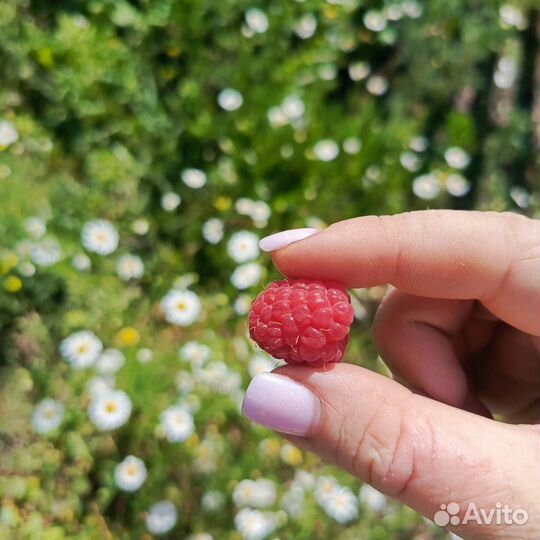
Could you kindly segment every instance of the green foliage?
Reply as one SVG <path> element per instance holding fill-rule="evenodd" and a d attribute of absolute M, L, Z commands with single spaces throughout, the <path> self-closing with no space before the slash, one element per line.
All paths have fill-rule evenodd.
<path fill-rule="evenodd" d="M 430 207 L 518 211 L 536 217 L 540 216 L 539 96 L 530 90 L 540 82 L 537 2 L 513 0 L 511 7 L 498 0 L 393 1 L 365 0 L 266 2 L 191 0 L 64 0 L 60 1 L 2 0 L 0 7 L 0 363 L 0 538 L 22 539 L 149 538 L 144 519 L 151 504 L 169 498 L 179 510 L 179 521 L 170 539 L 205 532 L 221 539 L 240 540 L 231 493 L 241 479 L 267 477 L 278 486 L 278 501 L 272 508 L 277 524 L 275 538 L 321 539 L 445 537 L 409 510 L 392 503 L 380 514 L 361 504 L 359 518 L 344 527 L 323 512 L 308 489 L 304 512 L 296 518 L 277 508 L 299 467 L 316 475 L 329 474 L 356 491 L 358 486 L 346 475 L 290 448 L 271 434 L 244 421 L 238 409 L 255 353 L 245 336 L 245 314 L 234 304 L 243 298 L 230 279 L 238 264 L 227 252 L 227 242 L 238 230 L 252 230 L 259 236 L 281 229 L 325 224 L 359 215 L 393 213 Z M 113 383 L 128 394 L 134 407 L 129 421 L 116 431 L 101 433 L 87 416 L 94 367 L 77 372 L 59 354 L 60 341 L 78 330 L 90 330 L 127 358 Z M 347 359 L 384 372 L 366 332 L 381 290 L 355 291 L 358 314 Z M 172 287 L 195 290 L 202 302 L 202 314 L 190 327 L 174 327 L 165 320 L 160 301 Z M 194 414 L 196 433 L 180 443 L 168 443 L 160 426 L 160 413 L 180 400 Z M 103 257 L 80 244 L 83 225 L 97 219 L 109 220 L 121 236 L 117 251 Z M 223 378 L 232 380 L 229 390 L 209 385 L 196 367 L 178 359 L 177 349 L 192 339 L 211 348 L 205 377 L 226 362 Z M 31 432 L 32 403 L 52 397 L 66 406 L 62 426 L 43 436 Z M 114 469 L 129 453 L 142 458 L 148 470 L 148 481 L 135 493 L 121 492 L 114 480 Z M 130 254 L 140 257 L 145 274 L 132 279 L 119 279 L 120 257 Z M 277 274 L 267 259 L 257 258 L 263 280 L 245 290 L 249 297 Z M 223 222 L 225 239 L 210 243 L 203 225 L 215 217 Z M 204 171 L 207 183 L 193 189 L 181 176 L 192 168 Z M 239 91 L 243 101 L 238 108 L 220 105 L 223 89 Z M 225 502 L 212 511 L 202 507 L 205 493 L 221 492 Z M 268 29 L 260 19 L 249 22 L 249 10 L 256 7 L 267 16 Z M 172 193 L 181 197 L 179 207 L 167 207 L 166 198 Z M 458 147 L 465 162 L 449 159 L 447 150 Z M 141 349 L 151 349 L 153 361 L 145 361 Z"/>

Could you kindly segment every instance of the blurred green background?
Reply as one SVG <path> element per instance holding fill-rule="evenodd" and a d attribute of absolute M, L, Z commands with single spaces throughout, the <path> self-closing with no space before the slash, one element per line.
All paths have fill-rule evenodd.
<path fill-rule="evenodd" d="M 537 0 L 386 0 L 223 1 L 201 0 L 1 0 L 0 17 L 0 539 L 149 539 L 156 537 L 197 540 L 328 539 L 444 539 L 448 534 L 412 512 L 241 418 L 238 410 L 250 376 L 274 366 L 246 338 L 246 313 L 254 294 L 278 274 L 257 248 L 256 239 L 280 229 L 323 225 L 354 216 L 430 208 L 507 210 L 540 217 L 540 19 Z M 370 340 L 368 328 L 382 290 L 353 291 L 356 316 L 347 360 L 386 372 Z"/>

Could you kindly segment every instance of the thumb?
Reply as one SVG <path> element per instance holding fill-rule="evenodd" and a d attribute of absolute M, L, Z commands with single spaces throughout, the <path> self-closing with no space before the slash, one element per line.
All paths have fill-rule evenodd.
<path fill-rule="evenodd" d="M 498 536 L 524 539 L 540 537 L 540 509 L 538 503 L 540 496 L 540 432 L 531 426 L 507 425 L 457 409 L 411 392 L 397 382 L 355 365 L 337 364 L 322 371 L 306 367 L 284 367 L 255 377 L 247 390 L 242 411 L 251 420 L 282 433 L 300 447 L 314 452 L 325 460 L 336 464 L 386 494 L 410 506 L 432 520 L 443 504 L 456 503 L 460 506 L 457 516 L 462 524 L 447 527 L 466 539 L 491 539 Z M 479 523 L 473 518 L 465 520 L 468 508 L 473 502 L 476 508 L 501 512 L 501 505 L 528 513 L 527 524 L 508 524 L 493 515 L 490 524 Z M 518 513 L 520 523 L 523 514 Z"/>

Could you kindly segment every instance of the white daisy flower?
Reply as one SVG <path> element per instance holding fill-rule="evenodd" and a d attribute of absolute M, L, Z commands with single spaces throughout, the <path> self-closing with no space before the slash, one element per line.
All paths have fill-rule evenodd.
<path fill-rule="evenodd" d="M 227 244 L 227 250 L 230 257 L 237 263 L 243 263 L 255 259 L 260 254 L 259 245 L 259 239 L 257 235 L 248 231 L 239 231 L 232 235 Z"/>
<path fill-rule="evenodd" d="M 306 471 L 300 470 L 296 470 L 294 478 L 294 483 L 299 485 L 305 490 L 311 490 L 316 486 L 316 481 L 314 475 Z"/>
<path fill-rule="evenodd" d="M 240 294 L 236 299 L 233 304 L 233 309 L 237 315 L 244 315 L 248 313 L 251 306 L 252 300 L 251 296 L 246 294 Z"/>
<path fill-rule="evenodd" d="M 315 498 L 319 505 L 323 505 L 327 499 L 332 493 L 335 488 L 338 487 L 338 482 L 334 477 L 330 476 L 321 476 L 317 478 L 316 482 L 315 493 L 314 491 Z"/>
<path fill-rule="evenodd" d="M 376 96 L 380 96 L 385 94 L 388 90 L 389 86 L 389 82 L 385 77 L 378 75 L 373 75 L 367 80 L 366 87 L 369 93 Z"/>
<path fill-rule="evenodd" d="M 83 227 L 81 235 L 82 246 L 89 251 L 102 255 L 108 255 L 112 253 L 117 249 L 119 241 L 119 237 L 118 233 L 110 221 L 100 219 L 92 221 L 86 223 Z"/>
<path fill-rule="evenodd" d="M 407 171 L 412 172 L 417 172 L 420 168 L 422 166 L 422 162 L 418 156 L 412 152 L 403 152 L 400 156 L 400 163 Z"/>
<path fill-rule="evenodd" d="M 291 485 L 290 489 L 283 495 L 281 502 L 281 507 L 292 517 L 297 519 L 301 517 L 304 512 L 305 506 L 305 493 L 303 489 L 298 485 Z"/>
<path fill-rule="evenodd" d="M 256 33 L 265 33 L 269 27 L 269 23 L 267 15 L 261 10 L 256 8 L 251 8 L 246 11 L 245 18 L 246 23 L 252 32 Z"/>
<path fill-rule="evenodd" d="M 446 178 L 445 185 L 446 191 L 451 195 L 455 197 L 463 197 L 470 191 L 471 187 L 470 182 L 466 178 L 459 174 L 452 174 Z"/>
<path fill-rule="evenodd" d="M 189 168 L 182 171 L 181 174 L 182 181 L 189 187 L 193 189 L 197 189 L 201 188 L 205 185 L 207 181 L 207 177 L 205 172 L 201 170 L 194 168 Z"/>
<path fill-rule="evenodd" d="M 115 385 L 115 377 L 112 375 L 107 375 L 105 376 L 96 376 L 92 377 L 88 380 L 86 384 L 86 388 L 91 397 L 92 400 L 100 395 L 106 393 L 110 393 L 114 389 Z"/>
<path fill-rule="evenodd" d="M 19 271 L 23 276 L 28 277 L 32 277 L 36 272 L 36 268 L 31 262 L 25 261 L 21 262 L 18 266 Z"/>
<path fill-rule="evenodd" d="M 315 16 L 311 13 L 307 13 L 301 17 L 296 26 L 294 32 L 295 30 L 296 35 L 302 39 L 308 39 L 314 35 L 316 31 L 317 27 L 317 20 Z"/>
<path fill-rule="evenodd" d="M 402 9 L 404 14 L 410 18 L 416 19 L 422 16 L 423 12 L 423 7 L 415 0 L 406 0 L 402 5 Z"/>
<path fill-rule="evenodd" d="M 258 508 L 265 508 L 273 505 L 276 499 L 276 490 L 275 485 L 272 481 L 262 478 L 254 481 L 249 479 L 241 480 L 236 486 L 233 492 L 232 498 L 237 506 L 248 506 Z"/>
<path fill-rule="evenodd" d="M 423 136 L 417 136 L 412 138 L 409 142 L 409 146 L 413 151 L 418 152 L 423 152 L 428 148 L 429 144 L 429 142 L 427 138 Z"/>
<path fill-rule="evenodd" d="M 374 10 L 370 10 L 365 13 L 363 18 L 363 22 L 367 29 L 377 33 L 383 31 L 387 26 L 387 20 L 384 13 L 380 11 Z"/>
<path fill-rule="evenodd" d="M 344 486 L 335 486 L 325 499 L 321 506 L 327 514 L 340 524 L 344 524 L 350 522 L 358 517 L 358 502 L 352 491 L 348 488 Z"/>
<path fill-rule="evenodd" d="M 499 60 L 494 76 L 494 81 L 497 87 L 503 89 L 507 89 L 512 87 L 517 79 L 518 71 L 518 66 L 515 58 L 508 56 L 502 56 Z"/>
<path fill-rule="evenodd" d="M 34 217 L 27 218 L 24 222 L 24 226 L 27 233 L 31 236 L 36 239 L 41 238 L 45 234 L 47 230 L 45 221 L 42 218 L 34 216 Z"/>
<path fill-rule="evenodd" d="M 513 186 L 510 190 L 510 196 L 517 206 L 523 209 L 529 208 L 532 202 L 532 198 L 530 193 L 522 186 Z"/>
<path fill-rule="evenodd" d="M 142 236 L 148 233 L 150 226 L 148 220 L 143 218 L 138 218 L 140 219 L 136 219 L 131 225 L 131 228 L 135 234 Z"/>
<path fill-rule="evenodd" d="M 180 358 L 190 363 L 196 367 L 201 367 L 207 362 L 211 355 L 211 351 L 209 347 L 196 341 L 188 341 L 180 348 L 179 353 Z"/>
<path fill-rule="evenodd" d="M 223 109 L 227 111 L 234 111 L 238 109 L 242 106 L 244 100 L 242 94 L 238 91 L 234 89 L 230 88 L 226 88 L 220 92 L 217 99 L 219 106 Z"/>
<path fill-rule="evenodd" d="M 198 320 L 201 314 L 202 309 L 202 305 L 198 295 L 191 291 L 187 290 L 173 290 L 167 293 L 161 302 L 161 307 L 165 315 L 165 318 L 169 323 L 180 326 L 189 326 Z"/>
<path fill-rule="evenodd" d="M 115 483 L 120 490 L 129 492 L 133 492 L 139 489 L 145 481 L 147 477 L 147 470 L 144 463 L 141 459 L 131 455 L 129 455 L 115 467 L 114 474 Z"/>
<path fill-rule="evenodd" d="M 373 512 L 379 513 L 383 513 L 387 507 L 387 500 L 384 494 L 383 494 L 368 484 L 361 485 L 359 492 L 359 501 Z"/>
<path fill-rule="evenodd" d="M 274 359 L 268 355 L 262 354 L 257 354 L 251 358 L 248 364 L 248 371 L 251 377 L 254 377 L 259 374 L 272 371 L 276 367 L 276 363 Z"/>
<path fill-rule="evenodd" d="M 360 61 L 354 63 L 350 65 L 348 69 L 349 77 L 354 81 L 359 81 L 363 80 L 368 77 L 371 71 L 370 65 L 366 62 Z"/>
<path fill-rule="evenodd" d="M 129 254 L 121 256 L 118 260 L 116 268 L 118 276 L 123 280 L 127 281 L 131 279 L 138 279 L 142 277 L 144 273 L 144 265 L 142 259 L 138 256 Z"/>
<path fill-rule="evenodd" d="M 221 219 L 217 218 L 211 218 L 203 224 L 202 230 L 202 234 L 205 240 L 211 244 L 215 245 L 219 243 L 222 239 L 224 234 L 224 223 Z"/>
<path fill-rule="evenodd" d="M 178 392 L 183 395 L 188 394 L 194 390 L 195 384 L 193 377 L 190 373 L 183 371 L 179 371 L 176 375 L 175 381 Z"/>
<path fill-rule="evenodd" d="M 362 144 L 361 140 L 357 137 L 349 137 L 344 140 L 342 145 L 345 152 L 350 155 L 356 154 L 362 149 Z"/>
<path fill-rule="evenodd" d="M 19 139 L 19 135 L 15 127 L 11 122 L 7 121 L 0 121 L 0 147 L 8 147 Z"/>
<path fill-rule="evenodd" d="M 413 181 L 412 188 L 414 194 L 418 197 L 425 200 L 433 200 L 439 195 L 441 188 L 438 176 L 432 173 L 427 174 L 416 177 Z"/>
<path fill-rule="evenodd" d="M 153 358 L 153 352 L 151 349 L 147 348 L 143 348 L 138 351 L 137 352 L 136 357 L 139 362 L 144 364 L 145 363 L 149 363 Z"/>
<path fill-rule="evenodd" d="M 72 365 L 76 369 L 81 369 L 90 366 L 95 362 L 102 351 L 103 347 L 101 340 L 91 331 L 79 331 L 72 334 L 63 340 L 60 345 L 60 353 L 64 359 Z"/>
<path fill-rule="evenodd" d="M 272 127 L 277 128 L 282 127 L 288 124 L 288 119 L 281 107 L 276 106 L 270 108 L 267 113 L 268 121 Z"/>
<path fill-rule="evenodd" d="M 271 210 L 269 206 L 266 202 L 262 201 L 255 201 L 251 212 L 250 216 L 253 220 L 256 226 L 261 228 L 266 226 L 271 215 Z"/>
<path fill-rule="evenodd" d="M 328 162 L 334 160 L 339 154 L 339 147 L 337 143 L 333 140 L 329 139 L 323 139 L 315 144 L 313 151 L 317 159 L 321 161 Z"/>
<path fill-rule="evenodd" d="M 91 268 L 91 261 L 89 257 L 85 254 L 77 254 L 72 258 L 71 263 L 74 268 L 79 271 L 85 271 Z"/>
<path fill-rule="evenodd" d="M 161 196 L 161 205 L 164 210 L 168 212 L 174 211 L 181 203 L 181 197 L 177 193 L 171 192 L 167 192 Z"/>
<path fill-rule="evenodd" d="M 404 14 L 402 8 L 399 4 L 395 4 L 389 6 L 385 8 L 385 15 L 387 19 L 392 21 L 396 21 L 400 20 L 403 16 Z"/>
<path fill-rule="evenodd" d="M 459 147 L 451 147 L 446 150 L 444 154 L 445 159 L 448 165 L 453 168 L 458 169 L 464 169 L 470 164 L 471 158 L 469 154 L 466 151 Z"/>
<path fill-rule="evenodd" d="M 257 263 L 252 262 L 238 266 L 233 272 L 230 279 L 234 287 L 240 290 L 245 290 L 257 284 L 261 280 L 263 273 L 262 267 Z"/>
<path fill-rule="evenodd" d="M 36 433 L 42 434 L 46 434 L 57 429 L 60 425 L 64 417 L 64 406 L 58 401 L 51 399 L 44 399 L 37 404 L 33 412 L 31 421 L 32 427 Z"/>
<path fill-rule="evenodd" d="M 522 29 L 526 28 L 527 24 L 526 18 L 521 10 L 517 6 L 509 4 L 503 4 L 499 9 L 499 15 L 502 22 L 507 25 L 518 29 Z"/>
<path fill-rule="evenodd" d="M 162 412 L 160 416 L 160 425 L 164 432 L 166 437 L 169 442 L 182 442 L 188 439 L 194 432 L 195 428 L 192 414 L 184 406 L 172 406 Z"/>
<path fill-rule="evenodd" d="M 253 211 L 254 207 L 255 201 L 248 198 L 243 197 L 238 199 L 235 203 L 235 209 L 239 214 L 244 215 L 250 216 Z"/>
<path fill-rule="evenodd" d="M 262 540 L 271 534 L 276 528 L 276 523 L 274 517 L 270 514 L 248 508 L 244 508 L 239 511 L 235 517 L 235 525 L 238 531 L 245 540 Z"/>
<path fill-rule="evenodd" d="M 187 537 L 187 540 L 214 540 L 214 538 L 211 534 L 207 533 L 196 533 Z"/>
<path fill-rule="evenodd" d="M 90 421 L 101 431 L 110 431 L 119 428 L 127 422 L 131 414 L 132 408 L 132 404 L 130 398 L 124 391 L 118 390 L 112 390 L 109 392 L 103 392 L 94 397 L 89 406 L 88 412 Z"/>
<path fill-rule="evenodd" d="M 172 502 L 167 500 L 163 500 L 151 506 L 145 519 L 147 527 L 150 533 L 158 535 L 165 534 L 174 528 L 178 520 L 178 511 Z"/>
<path fill-rule="evenodd" d="M 302 117 L 305 111 L 305 107 L 304 103 L 300 97 L 294 95 L 290 95 L 283 100 L 281 105 L 281 109 L 289 121 L 290 120 L 296 120 Z"/>
<path fill-rule="evenodd" d="M 120 370 L 125 363 L 125 356 L 120 350 L 111 348 L 104 351 L 101 354 L 97 359 L 95 363 L 95 369 L 98 373 L 106 375 L 109 374 L 113 374 Z"/>
<path fill-rule="evenodd" d="M 226 501 L 225 494 L 220 491 L 216 490 L 211 490 L 204 493 L 201 499 L 201 506 L 204 512 L 214 512 L 221 509 L 224 505 Z"/>
<path fill-rule="evenodd" d="M 30 257 L 33 263 L 37 265 L 46 267 L 51 266 L 58 262 L 61 259 L 62 253 L 60 245 L 55 239 L 49 238 L 45 238 L 38 243 L 31 246 L 30 253 Z"/>

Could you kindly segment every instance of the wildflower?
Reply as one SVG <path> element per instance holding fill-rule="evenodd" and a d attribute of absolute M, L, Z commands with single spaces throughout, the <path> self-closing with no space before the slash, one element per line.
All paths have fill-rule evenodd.
<path fill-rule="evenodd" d="M 91 261 L 89 257 L 85 254 L 80 253 L 74 256 L 71 261 L 72 266 L 77 270 L 82 272 L 88 270 L 91 266 Z"/>
<path fill-rule="evenodd" d="M 311 13 L 307 13 L 301 17 L 295 27 L 295 31 L 296 35 L 302 39 L 308 39 L 314 35 L 316 31 L 317 27 L 317 20 L 315 16 Z"/>
<path fill-rule="evenodd" d="M 92 400 L 98 396 L 105 393 L 110 393 L 114 389 L 115 385 L 115 377 L 110 375 L 104 376 L 95 376 L 89 379 L 86 384 L 86 387 L 90 395 Z"/>
<path fill-rule="evenodd" d="M 283 100 L 281 104 L 281 109 L 288 120 L 296 120 L 302 117 L 305 111 L 305 107 L 304 103 L 300 97 L 294 95 L 290 95 Z"/>
<path fill-rule="evenodd" d="M 95 368 L 98 373 L 103 374 L 113 374 L 117 372 L 123 366 L 125 362 L 125 358 L 124 354 L 120 351 L 116 349 L 105 349 L 97 359 L 95 363 Z"/>
<path fill-rule="evenodd" d="M 240 231 L 233 234 L 229 240 L 227 246 L 227 250 L 230 257 L 237 263 L 243 263 L 255 259 L 259 254 L 258 236 L 253 233 L 248 231 Z"/>
<path fill-rule="evenodd" d="M 276 496 L 276 489 L 274 483 L 267 479 L 259 479 L 254 481 L 249 479 L 246 479 L 239 482 L 236 486 L 233 492 L 233 500 L 237 506 L 247 506 L 259 508 L 264 508 L 270 506 L 275 502 Z"/>
<path fill-rule="evenodd" d="M 127 281 L 131 279 L 137 279 L 142 277 L 144 273 L 144 265 L 141 258 L 135 255 L 124 255 L 118 259 L 116 270 L 118 275 L 122 280 Z"/>
<path fill-rule="evenodd" d="M 162 412 L 160 416 L 161 420 L 160 425 L 165 433 L 166 438 L 170 442 L 182 442 L 189 438 L 194 432 L 195 427 L 191 413 L 184 406 L 172 406 Z"/>
<path fill-rule="evenodd" d="M 374 10 L 370 10 L 365 13 L 363 20 L 364 24 L 367 29 L 377 33 L 383 31 L 387 26 L 387 20 L 384 13 L 379 11 Z"/>
<path fill-rule="evenodd" d="M 358 517 L 358 506 L 356 498 L 350 489 L 344 486 L 335 486 L 325 498 L 322 507 L 327 514 L 340 524 L 344 524 L 350 522 Z"/>
<path fill-rule="evenodd" d="M 180 326 L 188 326 L 197 321 L 200 316 L 202 309 L 200 298 L 193 292 L 188 290 L 170 290 L 161 301 L 161 307 L 165 315 L 165 319 L 172 324 Z"/>
<path fill-rule="evenodd" d="M 225 495 L 221 492 L 217 490 L 212 490 L 205 492 L 201 499 L 201 503 L 202 509 L 206 512 L 213 512 L 218 510 L 222 508 L 225 503 L 226 499 Z"/>
<path fill-rule="evenodd" d="M 60 353 L 64 359 L 72 365 L 76 369 L 81 369 L 94 364 L 101 352 L 103 347 L 101 340 L 91 331 L 80 331 L 70 335 L 61 342 L 60 347 Z"/>
<path fill-rule="evenodd" d="M 425 200 L 430 200 L 434 199 L 439 195 L 440 191 L 440 183 L 439 179 L 437 175 L 433 173 L 423 175 L 419 176 L 413 180 L 412 189 L 414 194 L 418 197 Z"/>
<path fill-rule="evenodd" d="M 89 406 L 88 412 L 90 420 L 96 427 L 99 431 L 110 431 L 118 428 L 125 424 L 131 415 L 132 405 L 130 398 L 124 391 L 118 390 L 112 390 L 101 393 L 94 397 Z"/>
<path fill-rule="evenodd" d="M 295 467 L 301 464 L 303 459 L 302 452 L 295 446 L 287 443 L 282 446 L 280 453 L 281 459 L 287 464 Z"/>
<path fill-rule="evenodd" d="M 403 152 L 400 156 L 400 163 L 407 171 L 411 172 L 415 172 L 419 170 L 422 164 L 422 163 L 418 156 L 411 152 Z"/>
<path fill-rule="evenodd" d="M 38 217 L 30 217 L 24 221 L 24 226 L 29 235 L 36 239 L 41 238 L 45 234 L 47 230 L 45 222 L 42 218 Z"/>
<path fill-rule="evenodd" d="M 243 264 L 237 267 L 233 272 L 230 279 L 233 286 L 240 290 L 245 290 L 257 284 L 262 277 L 263 271 L 262 267 L 256 263 L 252 262 Z"/>
<path fill-rule="evenodd" d="M 11 122 L 3 120 L 5 121 L 0 121 L 0 148 L 4 148 L 9 146 L 15 142 L 19 139 L 19 135 L 14 125 Z"/>
<path fill-rule="evenodd" d="M 58 401 L 51 399 L 44 399 L 37 404 L 33 412 L 31 421 L 34 431 L 40 434 L 46 434 L 58 428 L 64 417 L 64 406 Z"/>
<path fill-rule="evenodd" d="M 389 86 L 388 80 L 384 77 L 379 75 L 373 75 L 367 80 L 366 87 L 369 93 L 376 96 L 380 96 L 385 94 L 388 90 Z"/>
<path fill-rule="evenodd" d="M 21 290 L 22 288 L 22 282 L 20 278 L 16 276 L 11 275 L 6 277 L 3 284 L 5 290 L 11 293 L 15 293 Z"/>
<path fill-rule="evenodd" d="M 276 527 L 276 522 L 272 515 L 248 508 L 244 508 L 239 511 L 235 517 L 235 525 L 238 531 L 245 540 L 262 540 L 272 533 Z"/>
<path fill-rule="evenodd" d="M 223 109 L 227 111 L 234 111 L 238 109 L 242 106 L 243 102 L 243 97 L 241 93 L 234 89 L 230 88 L 226 88 L 220 92 L 217 99 L 219 106 Z"/>
<path fill-rule="evenodd" d="M 265 33 L 269 27 L 269 23 L 267 15 L 261 10 L 256 8 L 251 8 L 247 10 L 245 16 L 245 20 L 250 30 L 256 33 Z"/>
<path fill-rule="evenodd" d="M 339 152 L 339 147 L 336 142 L 330 139 L 323 139 L 315 144 L 313 151 L 317 159 L 321 161 L 328 162 L 334 160 L 338 156 Z"/>
<path fill-rule="evenodd" d="M 372 512 L 383 513 L 387 506 L 387 500 L 385 496 L 377 490 L 368 484 L 364 484 L 360 489 L 359 494 L 359 499 L 361 503 L 369 508 Z"/>
<path fill-rule="evenodd" d="M 86 223 L 83 227 L 81 235 L 82 246 L 89 251 L 102 255 L 108 255 L 112 253 L 117 249 L 119 241 L 119 237 L 118 233 L 114 227 L 109 221 L 100 219 L 92 221 Z"/>
<path fill-rule="evenodd" d="M 286 492 L 282 498 L 281 503 L 281 507 L 290 515 L 295 518 L 300 518 L 304 512 L 305 504 L 305 493 L 301 486 L 296 485 L 292 485 L 290 489 Z"/>
<path fill-rule="evenodd" d="M 203 236 L 205 240 L 211 244 L 218 244 L 222 240 L 224 233 L 224 224 L 222 220 L 218 218 L 211 218 L 203 224 L 202 231 Z"/>
<path fill-rule="evenodd" d="M 179 352 L 179 356 L 183 359 L 189 362 L 193 365 L 197 367 L 202 367 L 207 361 L 210 357 L 211 352 L 209 347 L 203 344 L 199 343 L 195 341 L 187 341 L 181 348 Z"/>
<path fill-rule="evenodd" d="M 470 191 L 471 187 L 470 182 L 466 178 L 459 174 L 452 174 L 446 178 L 445 185 L 447 192 L 451 195 L 455 197 L 461 197 L 466 195 Z"/>
<path fill-rule="evenodd" d="M 359 61 L 354 63 L 350 65 L 348 69 L 349 77 L 354 81 L 360 81 L 368 77 L 371 71 L 370 65 L 366 62 Z"/>
<path fill-rule="evenodd" d="M 152 360 L 153 356 L 153 352 L 151 349 L 147 348 L 143 348 L 138 351 L 137 352 L 136 356 L 137 360 L 141 363 L 148 363 Z"/>
<path fill-rule="evenodd" d="M 146 521 L 146 525 L 150 533 L 158 535 L 167 533 L 175 527 L 178 519 L 178 513 L 176 508 L 172 502 L 167 500 L 163 500 L 152 505 L 149 510 L 145 520 Z"/>
<path fill-rule="evenodd" d="M 31 246 L 30 255 L 32 262 L 38 265 L 47 267 L 53 265 L 60 260 L 62 253 L 60 245 L 55 239 L 47 238 Z"/>
<path fill-rule="evenodd" d="M 140 335 L 139 331 L 135 328 L 131 327 L 123 327 L 117 332 L 116 336 L 116 340 L 120 345 L 125 346 L 133 346 L 137 344 L 140 339 Z"/>
<path fill-rule="evenodd" d="M 332 493 L 333 489 L 338 486 L 337 480 L 331 476 L 321 476 L 316 480 L 315 497 L 316 501 L 322 506 L 326 500 L 328 496 Z"/>
<path fill-rule="evenodd" d="M 181 201 L 181 197 L 177 193 L 171 192 L 166 192 L 161 198 L 161 205 L 164 210 L 168 212 L 172 212 L 180 205 Z"/>
<path fill-rule="evenodd" d="M 458 169 L 464 169 L 470 164 L 471 158 L 469 154 L 466 151 L 459 147 L 451 147 L 446 150 L 444 154 L 445 159 L 448 165 L 453 168 Z"/>
<path fill-rule="evenodd" d="M 343 149 L 346 153 L 350 155 L 358 153 L 362 147 L 362 143 L 360 139 L 356 137 L 349 137 L 343 141 Z"/>
<path fill-rule="evenodd" d="M 248 364 L 248 371 L 251 377 L 254 377 L 259 374 L 266 372 L 272 371 L 276 367 L 276 363 L 274 359 L 268 355 L 260 353 L 261 354 L 257 354 L 251 358 Z"/>
<path fill-rule="evenodd" d="M 237 315 L 246 315 L 249 311 L 252 301 L 252 297 L 246 294 L 240 294 L 236 299 L 233 304 L 233 309 Z"/>
<path fill-rule="evenodd" d="M 189 187 L 193 189 L 197 189 L 201 188 L 205 185 L 207 181 L 207 177 L 204 171 L 194 168 L 189 168 L 182 171 L 181 174 L 182 181 Z"/>
<path fill-rule="evenodd" d="M 143 218 L 139 218 L 134 221 L 131 226 L 132 231 L 136 234 L 142 236 L 148 233 L 150 225 L 149 224 L 148 220 Z"/>
<path fill-rule="evenodd" d="M 147 471 L 144 463 L 141 459 L 131 455 L 129 455 L 120 463 L 115 467 L 114 474 L 115 483 L 121 491 L 133 492 L 139 489 L 145 481 L 147 477 Z"/>

